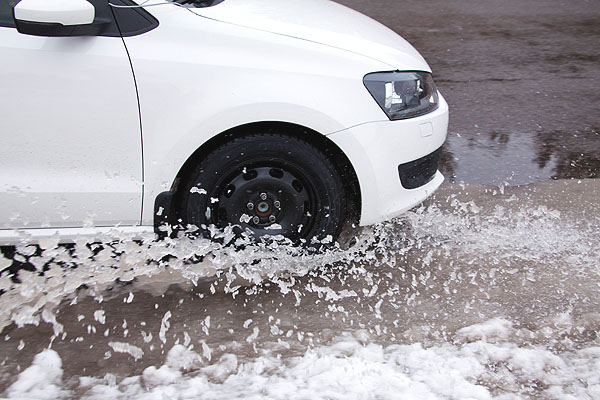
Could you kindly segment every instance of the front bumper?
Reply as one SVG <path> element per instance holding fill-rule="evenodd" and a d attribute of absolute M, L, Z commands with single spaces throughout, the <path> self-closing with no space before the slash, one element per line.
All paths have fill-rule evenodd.
<path fill-rule="evenodd" d="M 360 186 L 361 198 L 361 214 L 360 225 L 368 225 L 392 218 L 420 203 L 437 189 L 445 178 L 438 170 L 431 179 L 424 179 L 425 184 L 411 189 L 402 186 L 399 171 L 399 166 L 421 159 L 425 159 L 441 147 L 446 139 L 448 123 L 448 105 L 441 95 L 438 109 L 426 115 L 410 119 L 395 121 L 382 121 L 365 123 L 327 136 L 338 145 L 351 161 L 357 175 Z"/>

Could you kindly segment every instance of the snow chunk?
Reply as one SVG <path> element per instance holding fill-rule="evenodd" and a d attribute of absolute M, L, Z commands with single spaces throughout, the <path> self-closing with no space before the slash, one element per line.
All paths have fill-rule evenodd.
<path fill-rule="evenodd" d="M 175 382 L 180 379 L 182 375 L 181 372 L 168 366 L 169 365 L 164 365 L 157 369 L 154 365 L 147 368 L 143 371 L 143 378 L 146 385 L 150 387 L 155 386 L 160 386 L 169 385 Z"/>
<path fill-rule="evenodd" d="M 103 310 L 97 310 L 94 312 L 94 316 L 95 320 L 101 324 L 105 324 L 106 320 L 105 311 Z"/>
<path fill-rule="evenodd" d="M 203 364 L 202 358 L 196 353 L 190 349 L 184 346 L 180 345 L 174 345 L 168 353 L 166 359 L 166 365 L 173 368 L 177 368 L 185 370 L 196 369 Z"/>
<path fill-rule="evenodd" d="M 495 318 L 485 322 L 465 327 L 457 331 L 457 342 L 472 342 L 478 340 L 486 342 L 489 341 L 494 342 L 498 340 L 507 340 L 514 331 L 512 322 L 499 318 Z"/>
<path fill-rule="evenodd" d="M 118 342 L 109 342 L 108 345 L 116 352 L 121 353 L 125 353 L 131 355 L 136 361 L 143 357 L 144 353 L 142 349 L 136 346 L 132 345 L 128 343 Z"/>
<path fill-rule="evenodd" d="M 195 193 L 207 195 L 207 191 L 205 189 L 196 187 L 195 186 L 190 189 L 190 193 Z"/>
<path fill-rule="evenodd" d="M 62 361 L 57 352 L 53 350 L 47 349 L 35 356 L 32 365 L 19 374 L 17 381 L 10 386 L 6 392 L 9 398 L 34 399 L 53 399 L 68 397 L 68 392 L 60 388 L 63 374 Z"/>
<path fill-rule="evenodd" d="M 171 313 L 172 312 L 168 311 L 164 314 L 162 321 L 161 320 L 161 325 L 159 333 L 159 338 L 163 343 L 164 345 L 166 342 L 166 334 L 170 327 L 170 323 L 169 320 L 171 317 Z"/>

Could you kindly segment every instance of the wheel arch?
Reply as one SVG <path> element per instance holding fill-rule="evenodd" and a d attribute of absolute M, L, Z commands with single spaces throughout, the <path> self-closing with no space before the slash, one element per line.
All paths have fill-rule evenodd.
<path fill-rule="evenodd" d="M 177 197 L 181 195 L 179 188 L 180 183 L 185 181 L 195 165 L 213 150 L 234 138 L 257 133 L 266 133 L 271 132 L 294 137 L 304 140 L 322 150 L 325 155 L 333 164 L 342 178 L 342 184 L 346 192 L 348 201 L 347 208 L 347 222 L 356 223 L 360 220 L 361 202 L 360 186 L 357 175 L 353 166 L 346 154 L 332 141 L 324 135 L 304 126 L 288 122 L 270 121 L 264 121 L 245 124 L 232 128 L 214 136 L 199 147 L 189 156 L 179 170 L 170 188 L 169 195 L 172 199 L 164 200 L 166 196 L 163 192 L 157 196 L 155 203 L 156 210 L 166 201 L 177 205 Z M 176 223 L 180 218 L 177 209 L 173 206 L 168 219 L 171 224 Z M 157 218 L 155 213 L 155 227 L 162 223 L 164 219 Z"/>

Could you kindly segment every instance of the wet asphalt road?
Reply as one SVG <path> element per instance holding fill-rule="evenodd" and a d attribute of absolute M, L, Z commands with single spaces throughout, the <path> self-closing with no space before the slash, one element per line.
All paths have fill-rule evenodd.
<path fill-rule="evenodd" d="M 344 4 L 377 19 L 407 38 L 431 64 L 437 84 L 451 106 L 451 121 L 442 169 L 450 181 L 469 185 L 446 185 L 428 204 L 439 202 L 440 206 L 412 216 L 414 233 L 392 224 L 383 228 L 391 238 L 388 250 L 360 255 L 342 255 L 341 268 L 301 275 L 284 294 L 275 282 L 240 290 L 236 297 L 218 290 L 214 295 L 208 286 L 176 285 L 188 267 L 174 268 L 151 278 L 139 275 L 134 284 L 120 274 L 128 263 L 143 265 L 148 259 L 124 260 L 122 255 L 107 259 L 116 263 L 113 269 L 93 269 L 80 257 L 81 281 L 55 271 L 56 288 L 48 286 L 47 297 L 66 286 L 89 279 L 89 288 L 79 288 L 77 300 L 64 302 L 55 313 L 65 332 L 55 332 L 47 322 L 21 329 L 12 324 L 3 330 L 0 345 L 0 392 L 8 386 L 38 352 L 52 344 L 64 361 L 65 380 L 73 386 L 80 375 L 124 377 L 141 374 L 149 365 L 160 365 L 174 342 L 185 343 L 190 336 L 197 350 L 209 345 L 214 362 L 224 353 L 235 352 L 242 363 L 264 354 L 280 357 L 303 354 L 307 347 L 323 344 L 347 329 L 365 329 L 374 343 L 435 343 L 451 339 L 459 328 L 499 316 L 535 332 L 548 332 L 548 339 L 538 339 L 558 353 L 596 342 L 600 325 L 597 266 L 600 255 L 595 240 L 598 235 L 598 184 L 591 179 L 578 186 L 577 179 L 600 177 L 600 5 L 599 1 L 465 0 L 382 0 L 370 1 L 342 0 Z M 128 342 L 145 351 L 140 360 L 110 347 L 110 342 Z M 567 313 L 579 329 L 567 334 L 555 328 L 555 318 Z M 536 395 L 536 382 L 516 380 L 520 388 L 512 389 L 523 396 Z M 29 276 L 21 291 L 36 290 L 36 278 Z M 528 188 L 493 188 L 504 182 L 509 186 L 541 182 Z M 225 254 L 220 262 L 235 262 L 237 255 Z M 103 291 L 93 294 L 93 278 Z M 567 182 L 542 182 L 567 178 L 578 178 Z M 279 263 L 297 262 L 283 257 Z M 117 277 L 123 282 L 112 285 Z"/>
<path fill-rule="evenodd" d="M 498 184 L 507 181 L 511 184 L 525 184 L 547 179 L 600 177 L 600 4 L 593 0 L 410 0 L 406 1 L 386 0 L 367 1 L 343 0 L 339 2 L 374 18 L 401 34 L 419 50 L 431 66 L 438 87 L 449 103 L 451 112 L 448 142 L 442 171 L 456 182 Z"/>

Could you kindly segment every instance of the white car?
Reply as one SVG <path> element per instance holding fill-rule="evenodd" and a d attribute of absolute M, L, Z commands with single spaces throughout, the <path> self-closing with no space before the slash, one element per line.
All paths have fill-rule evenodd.
<path fill-rule="evenodd" d="M 343 223 L 351 218 L 364 226 L 396 216 L 427 198 L 444 180 L 437 168 L 448 125 L 448 106 L 433 83 L 430 67 L 411 45 L 388 28 L 346 7 L 324 0 L 136 0 L 0 0 L 0 138 L 0 243 L 5 244 L 55 235 L 66 241 L 80 234 L 94 234 L 113 229 L 134 232 L 154 231 L 164 224 L 198 227 L 203 232 L 211 226 L 224 227 L 230 224 L 259 236 L 281 234 L 295 241 L 338 234 Z"/>

